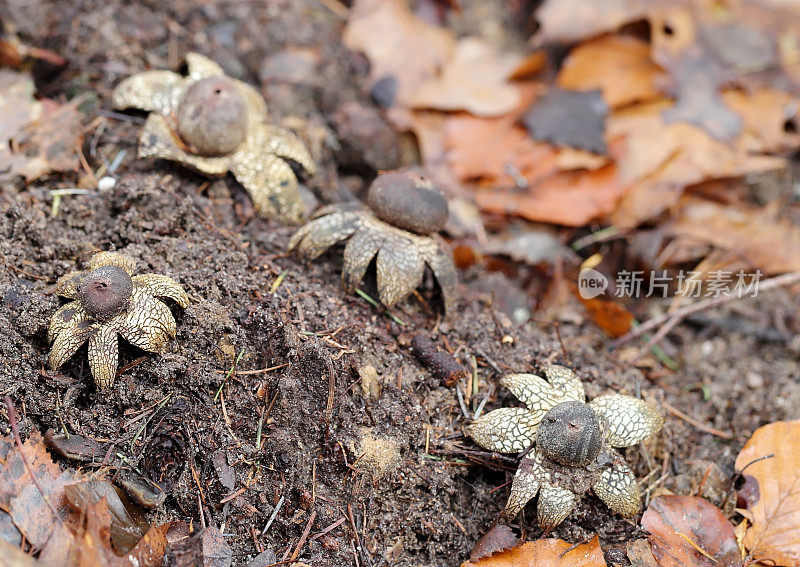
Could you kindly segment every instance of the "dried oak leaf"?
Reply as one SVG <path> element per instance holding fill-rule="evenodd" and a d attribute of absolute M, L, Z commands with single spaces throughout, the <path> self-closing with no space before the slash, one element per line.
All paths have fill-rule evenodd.
<path fill-rule="evenodd" d="M 631 186 L 610 218 L 611 222 L 623 227 L 635 226 L 658 215 L 678 202 L 686 187 L 713 179 L 737 177 L 751 173 L 770 171 L 785 167 L 785 160 L 770 156 L 749 155 L 715 139 L 700 127 L 682 122 L 667 124 L 661 113 L 672 103 L 661 101 L 640 105 L 613 113 L 608 119 L 607 138 L 615 141 L 619 150 L 613 152 L 618 164 L 621 183 Z"/>
<path fill-rule="evenodd" d="M 10 180 L 19 176 L 31 181 L 51 172 L 73 171 L 79 167 L 77 152 L 80 124 L 79 112 L 73 104 L 60 105 L 50 100 L 37 101 L 34 97 L 35 89 L 32 78 L 28 75 L 7 70 L 0 70 L 0 180 Z"/>
<path fill-rule="evenodd" d="M 533 138 L 537 140 L 550 142 L 557 146 L 565 146 L 583 150 L 598 154 L 605 154 L 607 150 L 604 137 L 606 117 L 608 113 L 608 106 L 602 97 L 600 90 L 582 91 L 573 91 L 554 87 L 534 101 L 523 118 L 523 122 Z"/>
<path fill-rule="evenodd" d="M 612 213 L 617 207 L 617 203 L 630 187 L 620 182 L 616 164 L 611 163 L 593 171 L 566 171 L 547 179 L 525 191 L 491 190 L 480 190 L 475 195 L 476 202 L 483 211 L 496 214 L 507 214 L 521 216 L 530 220 L 573 226 L 581 226 L 598 217 Z"/>
<path fill-rule="evenodd" d="M 449 111 L 456 110 L 465 110 L 477 116 L 497 116 L 505 114 L 517 107 L 520 97 L 517 89 L 507 81 L 509 77 L 519 64 L 521 58 L 514 54 L 500 53 L 481 39 L 473 37 L 467 37 L 460 40 L 456 46 L 452 60 L 446 65 L 439 76 L 420 85 L 409 101 L 411 106 L 417 108 L 426 108 Z"/>
<path fill-rule="evenodd" d="M 606 567 L 603 552 L 599 544 L 598 535 L 587 542 L 576 546 L 559 539 L 543 539 L 526 543 L 519 547 L 504 551 L 474 562 L 470 561 L 464 563 L 461 567 Z"/>
<path fill-rule="evenodd" d="M 633 37 L 616 35 L 608 35 L 583 43 L 572 50 L 564 62 L 555 83 L 561 88 L 582 91 L 587 90 L 600 89 L 604 99 L 611 108 L 618 108 L 632 103 L 652 100 L 661 97 L 656 83 L 664 73 L 650 58 L 650 46 L 643 41 Z"/>
<path fill-rule="evenodd" d="M 735 465 L 737 470 L 744 472 L 746 490 L 740 491 L 739 497 L 745 501 L 745 508 L 738 511 L 750 522 L 743 537 L 743 544 L 752 559 L 766 565 L 796 565 L 800 563 L 800 466 L 800 454 L 795 448 L 796 439 L 800 436 L 800 420 L 771 423 L 756 430 L 737 457 Z"/>
<path fill-rule="evenodd" d="M 127 553 L 121 556 L 115 553 L 112 543 L 111 528 L 112 518 L 106 498 L 102 496 L 99 500 L 85 501 L 83 511 L 83 523 L 69 552 L 69 565 L 85 566 L 94 565 L 103 565 L 109 567 L 127 567 L 134 565 L 141 567 L 155 567 L 161 565 L 167 546 L 166 533 L 170 524 L 150 528 L 134 547 Z"/>
<path fill-rule="evenodd" d="M 504 524 L 498 524 L 481 537 L 470 552 L 470 560 L 474 562 L 491 556 L 499 552 L 508 550 L 520 546 L 522 543 L 520 539 L 516 537 L 513 530 L 508 526 Z"/>
<path fill-rule="evenodd" d="M 660 567 L 712 567 L 723 565 L 730 567 L 742 566 L 742 562 L 733 527 L 720 510 L 702 498 L 682 495 L 669 495 L 655 497 L 642 517 L 642 525 L 650 534 L 650 541 L 653 553 Z"/>
<path fill-rule="evenodd" d="M 689 238 L 713 244 L 717 248 L 728 250 L 753 268 L 762 269 L 767 275 L 784 273 L 800 270 L 800 227 L 780 215 L 778 202 L 762 208 L 747 208 L 722 204 L 687 195 L 682 201 L 679 211 L 664 228 L 667 234 L 685 239 Z"/>
<path fill-rule="evenodd" d="M 343 43 L 350 48 L 365 53 L 371 64 L 371 77 L 374 82 L 391 77 L 397 82 L 396 103 L 406 107 L 420 86 L 437 76 L 438 72 L 449 62 L 455 49 L 456 41 L 452 32 L 432 25 L 417 17 L 411 10 L 405 0 L 356 0 L 350 9 L 348 21 L 343 33 Z"/>
<path fill-rule="evenodd" d="M 66 516 L 69 509 L 65 496 L 65 486 L 81 479 L 78 475 L 62 470 L 51 458 L 47 451 L 42 436 L 34 430 L 22 446 L 22 450 L 29 465 L 34 472 L 39 487 L 34 484 L 25 466 L 20 450 L 16 448 L 9 451 L 0 471 L 0 508 L 9 513 L 17 527 L 34 547 L 40 548 L 46 544 L 57 523 L 50 505 L 62 515 Z M 39 488 L 43 491 L 49 501 L 46 501 Z"/>
<path fill-rule="evenodd" d="M 544 0 L 535 15 L 540 27 L 534 39 L 537 44 L 562 43 L 571 43 L 614 30 L 626 23 L 645 18 L 659 0 L 594 0 L 590 3 L 583 0 Z"/>

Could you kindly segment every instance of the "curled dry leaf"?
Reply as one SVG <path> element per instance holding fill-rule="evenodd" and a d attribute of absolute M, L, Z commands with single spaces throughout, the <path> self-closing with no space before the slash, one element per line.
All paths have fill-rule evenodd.
<path fill-rule="evenodd" d="M 599 544 L 599 538 L 596 536 L 587 542 L 579 545 L 574 545 L 559 539 L 543 539 L 526 543 L 519 547 L 504 551 L 474 562 L 470 561 L 464 563 L 461 567 L 606 567 L 603 552 Z"/>
<path fill-rule="evenodd" d="M 668 495 L 654 498 L 642 518 L 642 526 L 651 533 L 650 540 L 653 553 L 660 567 L 716 567 L 722 565 L 729 567 L 741 566 L 742 562 L 733 527 L 720 510 L 702 498 L 682 495 Z"/>
<path fill-rule="evenodd" d="M 511 528 L 504 524 L 498 524 L 489 530 L 475 545 L 470 553 L 470 561 L 476 561 L 491 556 L 498 552 L 505 551 L 519 546 L 523 543 L 516 536 Z"/>
<path fill-rule="evenodd" d="M 800 227 L 780 216 L 777 202 L 762 208 L 747 208 L 716 203 L 687 195 L 681 202 L 679 213 L 665 226 L 666 233 L 683 238 L 692 238 L 702 242 L 708 242 L 721 249 L 730 251 L 751 267 L 761 269 L 767 274 L 778 274 L 800 270 Z"/>
<path fill-rule="evenodd" d="M 744 474 L 745 484 L 739 495 L 745 502 L 745 508 L 739 511 L 750 522 L 742 540 L 750 558 L 767 565 L 800 565 L 800 453 L 796 449 L 796 441 L 800 433 L 800 420 L 771 423 L 759 428 L 748 441 L 738 456 L 734 466 Z"/>
<path fill-rule="evenodd" d="M 0 69 L 0 180 L 9 179 L 20 176 L 30 181 L 54 171 L 59 172 L 74 171 L 78 166 L 77 152 L 80 122 L 78 111 L 73 104 L 59 105 L 50 100 L 39 101 L 34 98 L 34 82 L 29 75 Z"/>
<path fill-rule="evenodd" d="M 10 450 L 0 470 L 0 508 L 8 512 L 16 525 L 28 541 L 35 547 L 40 548 L 46 543 L 58 524 L 50 505 L 60 514 L 68 506 L 65 496 L 65 486 L 75 482 L 81 478 L 63 470 L 53 461 L 47 451 L 41 435 L 35 430 L 23 444 L 22 449 L 29 465 L 35 473 L 39 488 L 34 484 L 25 466 L 20 450 L 15 447 Z"/>

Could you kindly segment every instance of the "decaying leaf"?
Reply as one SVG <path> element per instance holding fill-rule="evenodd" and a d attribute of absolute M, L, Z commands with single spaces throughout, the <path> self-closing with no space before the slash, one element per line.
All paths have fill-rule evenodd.
<path fill-rule="evenodd" d="M 657 81 L 663 76 L 663 72 L 651 59 L 650 54 L 651 48 L 647 43 L 634 37 L 615 35 L 608 35 L 584 43 L 574 48 L 564 62 L 557 79 L 557 83 L 561 88 L 580 91 L 600 89 L 604 99 L 610 107 L 615 108 L 638 102 L 644 102 L 659 98 L 661 94 L 657 86 Z"/>
<path fill-rule="evenodd" d="M 742 206 L 725 205 L 687 195 L 682 201 L 678 214 L 665 227 L 666 232 L 680 238 L 707 242 L 722 250 L 728 250 L 751 268 L 760 269 L 768 275 L 800 270 L 800 227 L 781 217 L 778 202 L 763 208 L 746 208 Z"/>
<path fill-rule="evenodd" d="M 365 53 L 371 64 L 371 76 L 374 81 L 392 77 L 397 83 L 396 103 L 406 107 L 421 85 L 434 79 L 450 60 L 456 45 L 454 34 L 450 31 L 432 25 L 415 16 L 405 0 L 356 0 L 353 4 L 343 35 L 343 41 L 349 48 Z"/>
<path fill-rule="evenodd" d="M 78 110 L 71 104 L 60 105 L 50 100 L 39 101 L 34 98 L 35 87 L 29 75 L 7 70 L 0 70 L 0 180 L 11 180 L 20 176 L 29 181 L 51 172 L 63 172 L 76 170 L 79 164 L 77 154 L 80 122 Z"/>
<path fill-rule="evenodd" d="M 800 563 L 800 454 L 796 449 L 796 441 L 800 433 L 800 421 L 785 421 L 772 423 L 759 428 L 748 441 L 736 459 L 736 469 L 743 472 L 746 483 L 739 494 L 746 507 L 739 512 L 750 522 L 742 541 L 752 559 L 767 565 L 796 565 Z"/>
<path fill-rule="evenodd" d="M 498 524 L 489 530 L 475 545 L 470 553 L 470 560 L 474 562 L 484 558 L 489 557 L 497 553 L 517 547 L 522 544 L 521 540 L 517 538 L 512 529 L 508 526 L 504 524 Z"/>
<path fill-rule="evenodd" d="M 630 187 L 620 181 L 615 164 L 609 164 L 594 171 L 567 171 L 551 177 L 524 191 L 494 190 L 480 190 L 475 195 L 478 206 L 486 212 L 521 216 L 530 220 L 561 224 L 569 226 L 582 226 L 594 219 L 612 213 L 617 208 L 617 204 Z"/>
<path fill-rule="evenodd" d="M 558 43 L 570 43 L 616 29 L 626 23 L 643 18 L 648 14 L 650 5 L 656 3 L 652 0 L 595 0 L 589 3 L 582 0 L 544 0 L 536 15 L 540 25 L 540 29 L 535 39 L 539 44 Z"/>
<path fill-rule="evenodd" d="M 565 146 L 600 154 L 606 153 L 605 130 L 605 122 L 608 111 L 608 107 L 599 90 L 583 91 L 572 91 L 554 87 L 534 101 L 523 118 L 523 122 L 534 139 L 549 142 L 557 146 Z"/>
<path fill-rule="evenodd" d="M 655 497 L 642 517 L 642 526 L 651 533 L 650 538 L 653 554 L 661 567 L 713 567 L 721 565 L 735 567 L 743 565 L 732 525 L 720 510 L 702 498 L 692 496 L 670 495 Z"/>
<path fill-rule="evenodd" d="M 558 539 L 543 539 L 526 543 L 519 547 L 504 551 L 474 562 L 469 561 L 463 564 L 462 567 L 607 567 L 599 543 L 599 539 L 596 535 L 591 541 L 575 546 Z"/>
<path fill-rule="evenodd" d="M 518 105 L 520 97 L 517 89 L 508 82 L 508 78 L 518 65 L 521 58 L 514 54 L 500 54 L 484 41 L 474 37 L 467 37 L 458 42 L 452 59 L 445 67 L 439 76 L 420 85 L 410 99 L 411 107 L 444 110 L 465 110 L 477 116 L 498 116 L 510 112 Z"/>
<path fill-rule="evenodd" d="M 57 523 L 51 507 L 60 513 L 68 507 L 63 487 L 79 480 L 77 476 L 62 470 L 53 461 L 47 451 L 42 436 L 35 430 L 24 443 L 22 450 L 29 465 L 35 473 L 39 488 L 33 483 L 28 473 L 19 450 L 15 448 L 10 451 L 0 470 L 0 508 L 8 512 L 16 525 L 28 541 L 37 548 L 44 546 Z M 44 496 L 38 489 L 44 490 Z"/>

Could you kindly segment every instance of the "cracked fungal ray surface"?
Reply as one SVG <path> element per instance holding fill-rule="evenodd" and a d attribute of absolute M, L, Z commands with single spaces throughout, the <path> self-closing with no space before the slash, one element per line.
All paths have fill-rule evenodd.
<path fill-rule="evenodd" d="M 619 394 L 603 394 L 587 404 L 582 383 L 572 370 L 561 365 L 549 364 L 544 367 L 545 379 L 533 374 L 515 374 L 504 376 L 500 382 L 525 404 L 527 408 L 501 408 L 490 412 L 473 421 L 467 428 L 467 434 L 483 448 L 503 453 L 524 453 L 512 483 L 511 492 L 503 514 L 507 518 L 515 517 L 538 493 L 537 517 L 540 527 L 552 527 L 562 522 L 571 512 L 585 492 L 591 489 L 612 510 L 624 516 L 632 516 L 640 512 L 640 495 L 635 477 L 622 456 L 615 448 L 631 446 L 655 434 L 663 424 L 663 417 L 656 408 L 641 399 Z"/>
<path fill-rule="evenodd" d="M 315 174 L 316 166 L 304 144 L 290 131 L 267 123 L 267 107 L 261 95 L 249 84 L 226 76 L 219 65 L 199 54 L 187 53 L 186 60 L 188 74 L 183 76 L 168 70 L 143 71 L 122 81 L 112 93 L 112 103 L 116 109 L 136 108 L 150 112 L 139 140 L 139 157 L 153 157 L 179 162 L 206 175 L 217 176 L 231 172 L 248 192 L 259 215 L 298 225 L 306 216 L 296 177 L 287 160 L 295 161 L 310 175 Z"/>
<path fill-rule="evenodd" d="M 457 273 L 452 257 L 442 241 L 434 235 L 428 236 L 415 234 L 391 225 L 379 219 L 368 209 L 356 203 L 326 206 L 316 214 L 314 219 L 299 229 L 292 237 L 289 243 L 289 249 L 306 258 L 315 259 L 337 243 L 347 241 L 344 249 L 342 279 L 346 290 L 351 294 L 361 282 L 372 260 L 376 258 L 378 298 L 386 307 L 392 307 L 419 286 L 423 278 L 426 265 L 431 268 L 440 288 L 446 313 L 451 313 L 454 307 L 457 284 Z"/>
<path fill-rule="evenodd" d="M 86 271 L 73 271 L 60 278 L 56 285 L 56 294 L 72 300 L 58 309 L 51 318 L 48 333 L 48 341 L 52 346 L 49 356 L 49 366 L 54 369 L 60 368 L 84 343 L 88 342 L 88 358 L 92 375 L 99 388 L 108 388 L 113 384 L 118 364 L 118 334 L 133 345 L 147 351 L 160 353 L 165 350 L 168 340 L 176 335 L 176 322 L 169 308 L 158 298 L 169 298 L 185 309 L 189 303 L 189 298 L 181 286 L 173 278 L 153 273 L 133 275 L 135 260 L 116 252 L 100 252 L 91 257 Z"/>

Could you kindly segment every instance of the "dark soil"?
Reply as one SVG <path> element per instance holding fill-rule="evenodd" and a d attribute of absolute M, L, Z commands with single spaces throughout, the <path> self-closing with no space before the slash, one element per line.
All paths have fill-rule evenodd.
<path fill-rule="evenodd" d="M 36 2 L 12 0 L 2 5 L 2 18 L 15 22 L 23 41 L 66 55 L 71 64 L 61 73 L 35 69 L 41 94 L 63 100 L 85 92 L 97 93 L 85 106 L 85 155 L 93 167 L 126 151 L 114 189 L 65 198 L 52 218 L 50 190 L 75 186 L 80 174 L 3 187 L 0 200 L 0 392 L 11 395 L 23 417 L 22 433 L 53 428 L 117 443 L 117 451 L 147 470 L 142 454 L 158 424 L 179 415 L 189 439 L 185 467 L 163 507 L 150 515 L 154 524 L 177 518 L 220 525 L 239 565 L 268 548 L 279 561 L 292 553 L 312 513 L 316 512 L 310 538 L 297 558 L 317 566 L 360 565 L 455 565 L 465 560 L 471 547 L 498 517 L 507 497 L 514 461 L 467 453 L 478 448 L 461 434 L 476 405 L 491 391 L 486 409 L 518 403 L 497 385 L 497 368 L 529 372 L 546 358 L 570 364 L 585 379 L 589 398 L 610 389 L 661 400 L 734 437 L 714 437 L 669 414 L 664 430 L 643 448 L 627 449 L 627 457 L 647 487 L 663 476 L 657 488 L 691 491 L 691 460 L 713 460 L 728 474 L 745 438 L 763 423 L 799 416 L 798 357 L 784 342 L 797 331 L 798 298 L 782 293 L 721 312 L 716 322 L 694 321 L 673 334 L 674 357 L 684 363 L 680 372 L 633 369 L 606 352 L 607 338 L 591 325 L 577 304 L 569 303 L 559 325 L 561 341 L 551 326 L 532 320 L 520 327 L 494 308 L 484 272 L 465 272 L 457 311 L 450 321 L 440 319 L 435 293 L 422 289 L 430 307 L 411 297 L 398 312 L 404 327 L 360 298 L 343 293 L 339 279 L 340 249 L 311 264 L 287 256 L 284 248 L 293 229 L 249 216 L 246 195 L 231 177 L 210 181 L 169 163 L 135 160 L 138 124 L 108 117 L 110 91 L 121 78 L 146 68 L 177 68 L 185 51 L 199 51 L 215 59 L 233 75 L 261 85 L 274 121 L 292 126 L 307 142 L 322 171 L 309 185 L 323 201 L 361 192 L 377 171 L 403 163 L 403 144 L 361 87 L 367 63 L 340 44 L 341 19 L 314 0 L 204 3 L 103 0 Z M 45 368 L 47 322 L 59 303 L 52 284 L 96 250 L 117 249 L 137 259 L 141 271 L 171 275 L 186 287 L 194 303 L 184 311 L 174 306 L 179 332 L 165 356 L 150 355 L 121 343 L 121 372 L 109 393 L 94 388 L 83 348 L 58 374 Z M 636 523 L 612 514 L 590 495 L 553 534 L 575 543 L 598 532 L 604 548 L 618 546 L 643 533 Z M 455 388 L 441 386 L 409 352 L 410 339 L 423 332 L 469 367 L 477 360 L 477 382 L 460 381 L 468 416 L 461 411 Z M 530 508 L 519 526 L 532 538 L 540 536 Z M 280 501 L 281 509 L 265 534 L 261 532 Z M 343 518 L 347 519 L 322 537 L 312 536 Z M 233 366 L 238 371 L 272 370 L 226 376 Z"/>

